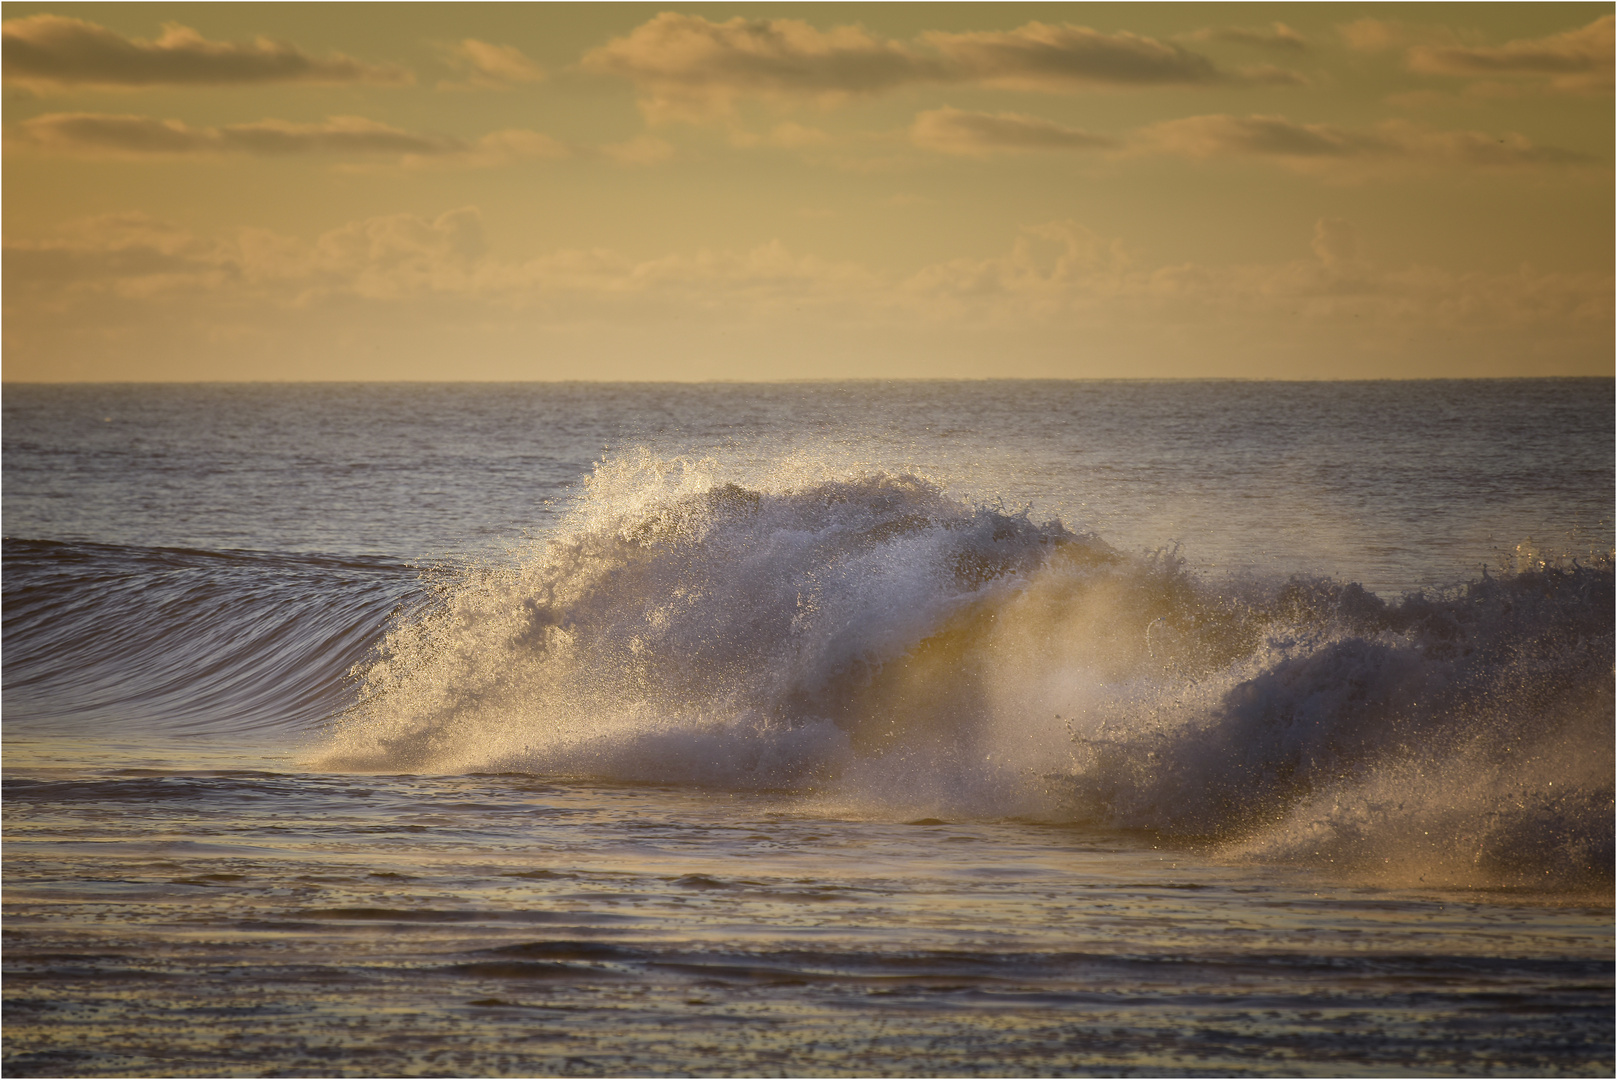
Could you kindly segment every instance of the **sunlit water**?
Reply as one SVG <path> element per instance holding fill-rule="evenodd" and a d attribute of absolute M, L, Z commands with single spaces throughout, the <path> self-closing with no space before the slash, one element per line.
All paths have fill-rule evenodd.
<path fill-rule="evenodd" d="M 1610 1074 L 1613 1066 L 1612 382 L 1600 380 L 1409 384 L 838 384 L 776 387 L 446 386 L 7 387 L 4 394 L 5 1064 L 6 1075 L 789 1074 Z"/>

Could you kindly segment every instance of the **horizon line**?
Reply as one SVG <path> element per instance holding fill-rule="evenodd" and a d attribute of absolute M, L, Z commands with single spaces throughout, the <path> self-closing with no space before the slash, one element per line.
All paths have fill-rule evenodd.
<path fill-rule="evenodd" d="M 636 386 L 764 386 L 923 383 L 1190 383 L 1222 382 L 1299 384 L 1465 382 L 1615 380 L 1616 372 L 1602 375 L 1501 375 L 1284 378 L 1257 376 L 1007 376 L 985 377 L 942 376 L 922 377 L 838 377 L 779 379 L 372 379 L 150 379 L 92 380 L 0 379 L 0 389 L 11 386 L 225 386 L 318 385 L 341 386 L 366 385 L 559 385 Z"/>

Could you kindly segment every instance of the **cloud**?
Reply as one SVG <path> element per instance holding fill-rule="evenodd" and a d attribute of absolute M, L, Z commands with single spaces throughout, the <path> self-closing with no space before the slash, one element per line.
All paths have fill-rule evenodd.
<path fill-rule="evenodd" d="M 923 38 L 953 63 L 957 78 L 1013 89 L 1060 91 L 1099 87 L 1127 87 L 1216 84 L 1230 79 L 1207 58 L 1177 45 L 1126 32 L 1109 34 L 1070 24 L 1060 26 L 1034 22 L 1009 32 L 927 33 Z"/>
<path fill-rule="evenodd" d="M 1271 65 L 1255 65 L 1241 68 L 1238 73 L 1239 81 L 1256 86 L 1289 86 L 1300 87 L 1310 85 L 1310 79 L 1292 70 Z"/>
<path fill-rule="evenodd" d="M 1348 131 L 1333 125 L 1296 123 L 1279 116 L 1236 116 L 1217 114 L 1176 119 L 1149 126 L 1137 134 L 1134 145 L 1158 152 L 1199 159 L 1227 156 L 1269 156 L 1295 158 L 1347 157 L 1383 152 L 1386 144 L 1376 137 Z"/>
<path fill-rule="evenodd" d="M 1594 157 L 1572 151 L 1537 145 L 1515 132 L 1501 136 L 1475 131 L 1434 131 L 1402 120 L 1390 120 L 1369 128 L 1350 128 L 1337 125 L 1298 123 L 1279 116 L 1235 116 L 1218 114 L 1177 119 L 1152 125 L 1138 132 L 1131 141 L 1136 151 L 1161 153 L 1200 159 L 1223 157 L 1272 158 L 1305 171 L 1335 170 L 1345 177 L 1359 178 L 1368 171 L 1425 166 L 1504 168 L 1585 167 L 1600 164 Z"/>
<path fill-rule="evenodd" d="M 324 58 L 310 57 L 289 43 L 260 38 L 248 43 L 210 42 L 191 29 L 175 24 L 165 24 L 162 36 L 155 41 L 128 38 L 84 20 L 54 15 L 39 15 L 6 21 L 0 28 L 0 52 L 5 82 L 45 91 L 81 85 L 135 88 L 159 86 L 224 86 L 275 83 L 409 83 L 412 75 L 400 68 L 371 66 L 337 53 Z"/>
<path fill-rule="evenodd" d="M 763 134 L 752 131 L 737 123 L 731 123 L 727 134 L 729 143 L 733 146 L 746 148 L 768 146 L 800 151 L 829 146 L 838 141 L 822 129 L 790 121 L 784 121 L 776 124 Z"/>
<path fill-rule="evenodd" d="M 1400 47 L 1407 39 L 1408 33 L 1403 24 L 1393 21 L 1365 18 L 1335 27 L 1338 34 L 1350 49 L 1363 52 L 1381 52 Z"/>
<path fill-rule="evenodd" d="M 298 307 L 340 296 L 406 301 L 444 295 L 500 306 L 543 306 L 556 296 L 610 302 L 626 296 L 665 297 L 683 306 L 716 307 L 744 298 L 786 297 L 795 303 L 826 294 L 857 296 L 877 279 L 857 267 L 794 254 L 774 240 L 745 251 L 701 251 L 636 260 L 608 250 L 563 250 L 525 260 L 495 260 L 488 255 L 481 212 L 464 206 L 432 218 L 409 214 L 384 215 L 351 222 L 307 242 L 253 228 L 204 239 L 177 225 L 134 215 L 93 219 L 50 241 L 13 243 L 6 248 L 6 267 L 21 293 L 47 286 L 153 297 L 224 289 L 273 307 Z"/>
<path fill-rule="evenodd" d="M 191 127 L 178 120 L 159 120 L 141 116 L 59 112 L 34 118 L 15 126 L 9 141 L 15 146 L 44 152 L 96 157 L 131 157 L 240 154 L 265 157 L 307 155 L 346 157 L 397 157 L 407 165 L 436 161 L 485 166 L 523 158 L 568 156 L 568 147 L 543 134 L 518 130 L 496 132 L 472 142 L 441 135 L 412 132 L 359 117 L 333 117 L 321 124 L 299 124 L 271 119 L 251 123 L 213 127 Z"/>
<path fill-rule="evenodd" d="M 144 116 L 83 113 L 57 113 L 34 118 L 17 125 L 16 143 L 48 151 L 92 156 L 103 155 L 132 156 L 188 154 L 249 154 L 263 156 L 318 154 L 347 156 L 366 155 L 436 155 L 463 151 L 466 145 L 455 139 L 414 133 L 358 117 L 334 117 L 321 124 L 296 124 L 278 120 L 214 127 L 191 127 L 177 120 L 158 120 Z"/>
<path fill-rule="evenodd" d="M 979 259 L 956 259 L 924 269 L 897 286 L 923 316 L 1010 333 L 1039 324 L 1085 327 L 1136 341 L 1144 326 L 1168 332 L 1188 350 L 1213 349 L 1220 334 L 1239 351 L 1275 347 L 1300 332 L 1311 345 L 1310 374 L 1318 374 L 1319 358 L 1348 344 L 1381 357 L 1379 370 L 1394 377 L 1410 377 L 1433 360 L 1422 348 L 1453 350 L 1461 337 L 1459 371 L 1475 373 L 1478 348 L 1500 353 L 1540 348 L 1535 337 L 1555 336 L 1557 350 L 1576 349 L 1595 365 L 1610 364 L 1612 275 L 1546 273 L 1524 268 L 1512 273 L 1459 272 L 1428 266 L 1388 267 L 1362 256 L 1358 229 L 1346 220 L 1322 219 L 1315 224 L 1310 257 L 1265 264 L 1141 264 L 1123 245 L 1071 220 L 1025 228 L 1006 254 Z M 1552 362 L 1566 363 L 1564 350 Z"/>
<path fill-rule="evenodd" d="M 538 131 L 496 131 L 469 142 L 454 137 L 408 131 L 359 116 L 333 116 L 321 124 L 299 124 L 277 119 L 199 129 L 180 121 L 96 113 L 49 113 L 18 123 L 7 138 L 12 148 L 83 157 L 178 157 L 182 155 L 250 155 L 254 157 L 287 157 L 394 158 L 407 167 L 490 167 L 528 158 L 570 157 L 572 149 Z"/>
<path fill-rule="evenodd" d="M 624 36 L 588 52 L 580 63 L 584 70 L 627 78 L 641 90 L 641 106 L 652 119 L 696 119 L 729 111 L 736 99 L 749 96 L 771 99 L 802 98 L 829 103 L 856 94 L 866 94 L 943 76 L 940 65 L 903 44 L 877 38 L 857 25 L 821 31 L 804 22 L 790 19 L 749 20 L 738 17 L 719 24 L 698 16 L 664 12 Z"/>
<path fill-rule="evenodd" d="M 517 85 L 536 83 L 545 79 L 544 71 L 514 47 L 497 45 L 469 38 L 446 48 L 450 65 L 465 73 L 463 80 L 439 82 L 439 89 L 508 89 Z"/>
<path fill-rule="evenodd" d="M 1054 150 L 1086 150 L 1116 147 L 1116 140 L 1034 117 L 1008 112 L 995 114 L 965 111 L 946 106 L 918 114 L 910 130 L 911 141 L 918 147 L 945 153 L 985 157 L 997 153 Z"/>
<path fill-rule="evenodd" d="M 1269 68 L 1239 74 L 1220 70 L 1210 59 L 1177 45 L 1126 32 L 1110 34 L 1083 27 L 1032 22 L 1010 32 L 928 32 L 909 42 L 882 38 L 859 26 L 843 26 L 824 31 L 794 19 L 710 21 L 699 16 L 666 12 L 585 55 L 580 64 L 585 71 L 628 79 L 639 89 L 641 106 L 649 119 L 699 121 L 732 113 L 739 99 L 754 98 L 783 103 L 798 101 L 829 105 L 914 84 L 977 85 L 1047 92 L 1071 92 L 1085 89 L 1298 82 L 1296 74 Z"/>
<path fill-rule="evenodd" d="M 1554 281 L 1580 282 L 1554 309 L 1564 317 L 1593 318 L 1611 309 L 1610 275 L 1580 277 L 1522 271 L 1504 274 L 1456 273 L 1429 267 L 1388 268 L 1364 257 L 1358 228 L 1337 218 L 1315 224 L 1307 257 L 1264 265 L 1149 264 L 1136 258 L 1122 241 L 1070 220 L 1025 227 L 1004 253 L 983 258 L 956 258 L 897 275 L 795 253 L 775 240 L 741 251 L 704 250 L 637 260 L 607 249 L 563 250 L 525 259 L 497 258 L 488 250 L 481 213 L 464 206 L 432 218 L 405 213 L 357 220 L 305 241 L 253 228 L 202 238 L 181 227 L 134 214 L 94 219 L 50 240 L 14 242 L 7 245 L 8 303 L 43 291 L 179 297 L 220 291 L 281 310 L 343 296 L 411 303 L 433 296 L 451 296 L 508 310 L 545 309 L 562 318 L 606 313 L 647 301 L 670 317 L 698 309 L 789 309 L 802 304 L 833 304 L 862 317 L 931 315 L 995 321 L 1081 309 L 1105 314 L 1115 303 L 1174 317 L 1197 318 L 1224 310 L 1266 311 L 1306 301 L 1328 307 L 1404 304 L 1406 287 L 1449 294 L 1439 305 L 1485 321 L 1491 313 L 1474 301 L 1485 295 L 1501 302 L 1500 319 L 1537 317 Z"/>
<path fill-rule="evenodd" d="M 504 129 L 484 135 L 452 152 L 439 154 L 410 154 L 401 159 L 401 164 L 411 168 L 453 168 L 468 167 L 479 168 L 496 167 L 528 160 L 552 160 L 573 157 L 577 149 L 549 135 L 525 129 Z"/>
<path fill-rule="evenodd" d="M 1408 67 L 1418 73 L 1470 77 L 1544 77 L 1554 89 L 1578 92 L 1609 91 L 1613 84 L 1614 56 L 1614 31 L 1617 27 L 1617 17 L 1607 14 L 1578 29 L 1541 38 L 1512 41 L 1501 46 L 1418 45 L 1408 50 Z"/>
<path fill-rule="evenodd" d="M 946 352 L 959 374 L 984 374 L 985 356 L 1020 358 L 994 374 L 1251 374 L 1261 354 L 1268 374 L 1295 374 L 1302 355 L 1309 375 L 1519 374 L 1526 356 L 1562 373 L 1597 372 L 1610 364 L 1613 291 L 1610 273 L 1489 272 L 1381 264 L 1366 256 L 1351 222 L 1322 219 L 1290 260 L 1258 264 L 1159 263 L 1138 259 L 1122 241 L 1068 220 L 1026 227 L 1002 254 L 946 260 L 905 274 L 802 255 L 772 241 L 744 250 L 679 252 L 642 260 L 604 249 L 555 251 L 523 259 L 490 252 L 479 211 L 466 206 L 435 217 L 388 215 L 355 221 L 307 240 L 255 228 L 205 235 L 136 215 L 95 219 L 46 239 L 8 242 L 4 254 L 8 376 L 15 378 L 141 378 L 130 357 L 188 378 L 285 377 L 293 356 L 303 377 L 443 377 L 445 356 L 476 357 L 454 372 L 463 377 L 647 377 L 646 350 L 658 352 L 660 377 L 739 377 L 756 372 L 757 348 L 803 356 L 796 377 L 824 375 L 826 358 L 856 348 L 842 375 L 926 374 Z M 1084 366 L 1074 350 L 1109 358 L 1103 372 Z M 472 341 L 498 344 L 504 358 L 497 364 Z M 561 344 L 573 359 L 558 367 L 545 360 Z M 894 368 L 894 347 L 922 366 Z"/>
<path fill-rule="evenodd" d="M 1353 265 L 1358 262 L 1360 236 L 1358 228 L 1349 222 L 1335 218 L 1324 218 L 1316 223 L 1311 249 L 1324 267 L 1333 268 Z"/>
<path fill-rule="evenodd" d="M 909 298 L 931 309 L 951 310 L 958 316 L 999 320 L 1086 302 L 1090 297 L 1119 296 L 1134 269 L 1121 241 L 1106 238 L 1082 224 L 1067 219 L 1023 228 L 1008 253 L 983 259 L 958 258 L 923 268 L 900 285 Z"/>
<path fill-rule="evenodd" d="M 460 289 L 487 253 L 480 213 L 475 207 L 463 207 L 430 220 L 406 214 L 377 217 L 351 223 L 321 235 L 310 249 L 282 247 L 279 259 L 259 261 L 246 249 L 241 256 L 245 275 L 263 285 L 290 285 L 297 290 L 292 297 L 298 304 L 307 303 L 311 296 L 335 289 L 370 298 L 394 298 Z"/>
<path fill-rule="evenodd" d="M 16 151 L 106 159 L 249 156 L 256 157 L 326 157 L 372 164 L 381 163 L 419 170 L 499 167 L 525 161 L 580 157 L 605 159 L 626 165 L 648 166 L 673 158 L 676 149 L 664 140 L 644 134 L 623 142 L 596 146 L 573 146 L 548 135 L 524 129 L 499 130 L 474 139 L 410 131 L 359 117 L 332 117 L 319 124 L 302 124 L 273 119 L 243 124 L 203 127 L 142 116 L 89 113 L 55 113 L 36 117 L 13 126 L 6 135 L 7 148 Z"/>
<path fill-rule="evenodd" d="M 1187 36 L 1190 40 L 1203 41 L 1219 41 L 1291 53 L 1302 53 L 1310 51 L 1310 44 L 1304 36 L 1287 25 L 1277 21 L 1265 28 L 1223 27 L 1198 30 Z"/>

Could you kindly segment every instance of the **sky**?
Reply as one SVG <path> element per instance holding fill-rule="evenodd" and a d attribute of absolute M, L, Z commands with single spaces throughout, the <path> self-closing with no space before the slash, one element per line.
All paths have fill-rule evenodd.
<path fill-rule="evenodd" d="M 1377 378 L 1613 374 L 1613 5 L 1609 4 L 95 4 L 4 4 L 3 376 L 6 381 L 330 380 L 758 380 L 856 378 Z"/>

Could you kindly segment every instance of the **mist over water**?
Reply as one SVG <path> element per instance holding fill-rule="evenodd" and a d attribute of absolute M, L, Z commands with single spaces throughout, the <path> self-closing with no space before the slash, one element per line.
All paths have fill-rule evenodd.
<path fill-rule="evenodd" d="M 608 1074 L 697 1067 L 710 1037 L 758 1070 L 777 1058 L 690 1010 L 822 1032 L 822 1057 L 787 1039 L 799 1071 L 861 1072 L 855 1040 L 888 1038 L 890 1072 L 972 1071 L 985 1060 L 1015 1072 L 1127 1069 L 1258 1071 L 1242 1046 L 1300 1047 L 1272 1068 L 1609 1071 L 1614 747 L 1611 381 L 1470 384 L 851 384 L 743 387 L 7 387 L 5 398 L 4 668 L 8 1005 L 8 1073 L 184 1071 L 151 1046 L 125 1059 L 60 1047 L 129 1043 L 162 1026 L 196 1063 L 222 1052 L 176 1017 L 216 1006 L 258 1017 L 259 1058 L 309 1064 L 298 1038 L 369 1046 L 338 1005 L 296 1006 L 299 992 L 393 1009 L 490 1072 L 558 1072 L 564 1056 L 480 1057 L 535 1009 L 570 1018 L 554 1044 Z M 137 994 L 67 1024 L 98 978 L 188 971 L 196 997 Z M 1108 1018 L 1081 1047 L 1033 1024 L 1032 999 L 1075 1022 L 1085 1008 Z M 236 991 L 242 972 L 287 992 L 285 1030 Z M 1250 978 L 1290 1015 L 1339 1017 L 1305 1029 L 1249 1012 Z M 1470 1017 L 1483 983 L 1508 992 L 1483 1043 Z M 429 1068 L 398 1043 L 390 1069 Z M 694 1042 L 666 1042 L 676 1018 Z"/>

